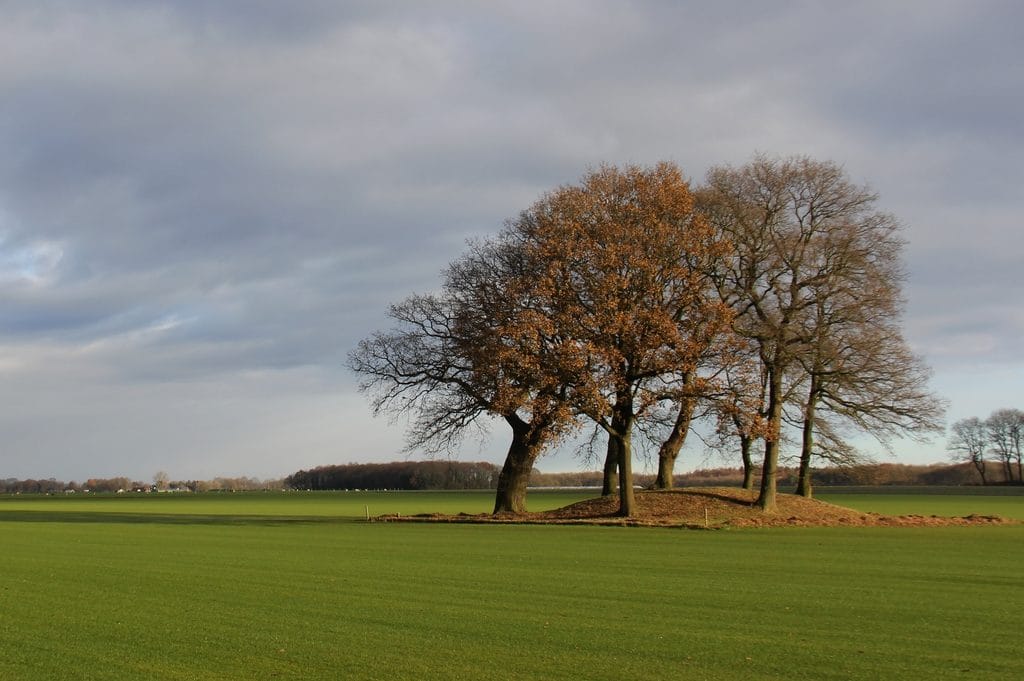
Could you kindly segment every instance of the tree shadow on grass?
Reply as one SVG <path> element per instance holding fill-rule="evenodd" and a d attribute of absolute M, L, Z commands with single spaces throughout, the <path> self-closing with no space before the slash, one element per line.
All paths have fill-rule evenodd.
<path fill-rule="evenodd" d="M 170 514 L 72 511 L 14 511 L 0 511 L 0 523 L 10 522 L 109 524 L 137 524 L 190 525 L 253 526 L 284 526 L 330 524 L 343 524 L 365 521 L 358 517 L 316 516 L 237 515 L 199 514 Z"/>

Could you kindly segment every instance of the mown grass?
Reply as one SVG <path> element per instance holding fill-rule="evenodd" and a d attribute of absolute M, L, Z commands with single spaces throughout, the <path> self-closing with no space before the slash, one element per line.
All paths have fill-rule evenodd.
<path fill-rule="evenodd" d="M 932 515 L 946 517 L 977 515 L 996 515 L 1024 521 L 1024 488 L 1018 487 L 974 488 L 925 488 L 902 488 L 891 490 L 884 488 L 859 488 L 855 490 L 844 490 L 840 488 L 825 489 L 815 494 L 817 499 L 858 510 L 893 515 Z"/>
<path fill-rule="evenodd" d="M 0 679 L 1019 679 L 1023 669 L 1015 637 L 1023 600 L 1024 527 L 781 529 L 781 530 L 687 531 L 597 527 L 403 525 L 340 520 L 365 513 L 355 498 L 342 495 L 194 497 L 186 501 L 112 498 L 89 507 L 81 500 L 0 499 Z M 453 509 L 482 499 L 406 496 L 405 512 Z M 443 509 L 418 505 L 426 500 L 453 504 Z M 92 522 L 79 522 L 96 508 Z M 267 518 L 303 519 L 276 523 Z"/>
<path fill-rule="evenodd" d="M 184 494 L 75 495 L 57 496 L 31 495 L 0 495 L 0 514 L 22 513 L 21 518 L 33 518 L 29 514 L 39 514 L 38 519 L 60 519 L 60 513 L 68 520 L 114 521 L 120 518 L 126 522 L 146 522 L 148 516 L 165 516 L 164 521 L 198 522 L 205 518 L 213 522 L 224 522 L 231 517 L 249 523 L 261 517 L 269 521 L 306 520 L 348 520 L 388 514 L 445 513 L 449 514 L 490 512 L 494 503 L 494 491 L 479 490 L 452 492 L 445 491 L 271 492 Z M 530 510 L 545 510 L 559 507 L 593 496 L 594 492 L 565 490 L 532 490 L 528 498 Z"/>

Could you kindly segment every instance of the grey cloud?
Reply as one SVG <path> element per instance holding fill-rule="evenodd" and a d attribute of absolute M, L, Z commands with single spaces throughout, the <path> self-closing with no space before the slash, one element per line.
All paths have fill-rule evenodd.
<path fill-rule="evenodd" d="M 0 372 L 8 380 L 2 396 L 24 405 L 0 425 L 19 432 L 19 457 L 38 447 L 56 475 L 73 438 L 42 432 L 47 409 L 116 469 L 148 440 L 161 440 L 161 456 L 196 463 L 195 449 L 219 449 L 226 466 L 243 460 L 261 434 L 246 434 L 244 410 L 220 404 L 239 398 L 259 421 L 276 408 L 328 438 L 336 423 L 313 428 L 296 405 L 321 418 L 362 424 L 368 413 L 342 368 L 345 354 L 361 337 L 386 324 L 386 304 L 437 286 L 439 270 L 462 251 L 464 238 L 490 233 L 544 192 L 600 163 L 676 161 L 698 181 L 710 164 L 744 162 L 755 151 L 834 158 L 881 193 L 881 204 L 908 224 L 908 336 L 945 371 L 975 359 L 982 346 L 990 360 L 1016 366 L 1022 324 L 1012 312 L 1021 293 L 1014 259 L 1024 249 L 1018 215 L 1022 50 L 1012 34 L 1022 14 L 1014 3 L 705 3 L 587 2 L 531 3 L 249 2 L 145 2 L 114 0 L 83 2 L 4 2 L 0 37 Z M 164 416 L 192 400 L 188 415 L 203 438 L 169 437 Z M 376 421 L 359 427 L 369 447 L 376 436 L 391 457 L 398 428 Z M 270 440 L 305 437 L 281 423 Z M 333 449 L 321 440 L 311 458 L 329 462 Z M 146 424 L 125 435 L 120 423 Z M 48 401 L 44 388 L 67 397 Z"/>

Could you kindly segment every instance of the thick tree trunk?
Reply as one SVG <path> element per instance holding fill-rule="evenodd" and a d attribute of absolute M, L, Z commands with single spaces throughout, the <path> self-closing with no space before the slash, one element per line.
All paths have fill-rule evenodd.
<path fill-rule="evenodd" d="M 756 506 L 767 512 L 774 512 L 777 504 L 777 487 L 776 482 L 777 472 L 778 450 L 778 437 L 770 437 L 766 442 L 759 495 L 755 503 Z"/>
<path fill-rule="evenodd" d="M 674 484 L 674 471 L 675 463 L 678 451 L 674 453 L 659 451 L 658 470 L 657 476 L 653 485 L 652 489 L 668 490 L 673 488 Z"/>
<path fill-rule="evenodd" d="M 812 498 L 813 494 L 811 480 L 811 460 L 810 453 L 802 448 L 795 494 L 807 498 Z M 807 435 L 808 424 L 804 423 L 805 438 Z M 804 446 L 806 447 L 806 441 Z"/>
<path fill-rule="evenodd" d="M 618 444 L 619 458 L 619 497 L 620 503 L 618 515 L 624 517 L 632 517 L 636 512 L 636 507 L 631 464 L 632 455 L 629 429 Z"/>
<path fill-rule="evenodd" d="M 526 500 L 528 483 L 533 463 L 524 463 L 527 457 L 517 456 L 508 456 L 499 475 L 493 512 L 495 514 L 503 513 L 522 514 L 527 512 Z"/>
<path fill-rule="evenodd" d="M 811 480 L 811 460 L 813 452 L 813 424 L 815 415 L 817 398 L 817 377 L 812 374 L 810 390 L 805 408 L 802 435 L 802 443 L 797 486 L 795 494 L 807 498 L 812 498 L 813 494 Z"/>
<path fill-rule="evenodd" d="M 768 435 L 766 439 L 764 458 L 759 496 L 755 504 L 765 512 L 774 512 L 776 508 L 778 458 L 781 433 L 782 401 L 782 379 L 781 372 L 775 367 L 769 367 L 768 424 Z"/>
<path fill-rule="evenodd" d="M 618 515 L 624 517 L 632 517 L 636 511 L 635 495 L 633 486 L 631 436 L 632 432 L 633 414 L 632 397 L 627 393 L 621 393 L 617 396 L 615 410 L 612 419 L 612 426 L 609 437 L 617 440 L 619 479 L 619 505 Z"/>
<path fill-rule="evenodd" d="M 602 496 L 607 496 L 616 493 L 618 488 L 619 455 L 618 448 L 618 441 L 609 434 L 603 474 Z"/>
<path fill-rule="evenodd" d="M 742 488 L 746 490 L 753 490 L 754 470 L 751 454 L 752 440 L 750 436 L 740 435 L 741 452 L 741 456 L 743 464 L 743 481 Z"/>
<path fill-rule="evenodd" d="M 799 467 L 797 485 L 795 490 L 795 494 L 806 498 L 813 498 L 813 490 L 811 476 L 810 457 L 805 458 L 802 453 Z"/>
<path fill-rule="evenodd" d="M 658 473 L 654 485 L 654 489 L 672 489 L 673 485 L 674 466 L 680 451 L 685 442 L 692 417 L 693 407 L 693 401 L 689 399 L 681 399 L 679 406 L 679 411 L 671 432 L 668 438 L 660 446 L 658 456 Z"/>
<path fill-rule="evenodd" d="M 512 427 L 513 437 L 502 469 L 499 475 L 493 514 L 503 513 L 522 514 L 527 512 L 526 500 L 528 483 L 534 463 L 541 450 L 538 437 L 534 435 L 530 426 L 518 419 L 506 419 Z"/>

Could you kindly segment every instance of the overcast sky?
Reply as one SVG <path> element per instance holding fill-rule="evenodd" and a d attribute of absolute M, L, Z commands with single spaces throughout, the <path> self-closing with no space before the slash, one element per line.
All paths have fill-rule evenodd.
<path fill-rule="evenodd" d="M 898 2 L 447 2 L 0 0 L 0 477 L 56 477 L 64 480 L 124 475 L 147 481 L 161 469 L 176 479 L 236 475 L 275 477 L 318 464 L 402 459 L 403 425 L 373 418 L 343 363 L 360 338 L 387 326 L 387 304 L 436 287 L 442 267 L 462 252 L 466 238 L 493 233 L 546 190 L 575 180 L 598 163 L 675 161 L 698 183 L 711 165 L 744 163 L 756 152 L 833 159 L 880 194 L 880 207 L 899 216 L 907 237 L 906 336 L 934 369 L 934 389 L 951 401 L 950 421 L 1007 406 L 1024 407 L 1024 274 L 1024 200 L 1024 4 L 981 0 Z M 496 423 L 494 440 L 468 444 L 463 457 L 501 462 L 507 433 Z M 899 461 L 942 461 L 944 439 L 929 446 L 899 445 Z M 541 461 L 545 470 L 571 470 L 581 464 L 564 452 Z M 686 452 L 680 470 L 703 463 L 699 446 Z"/>

